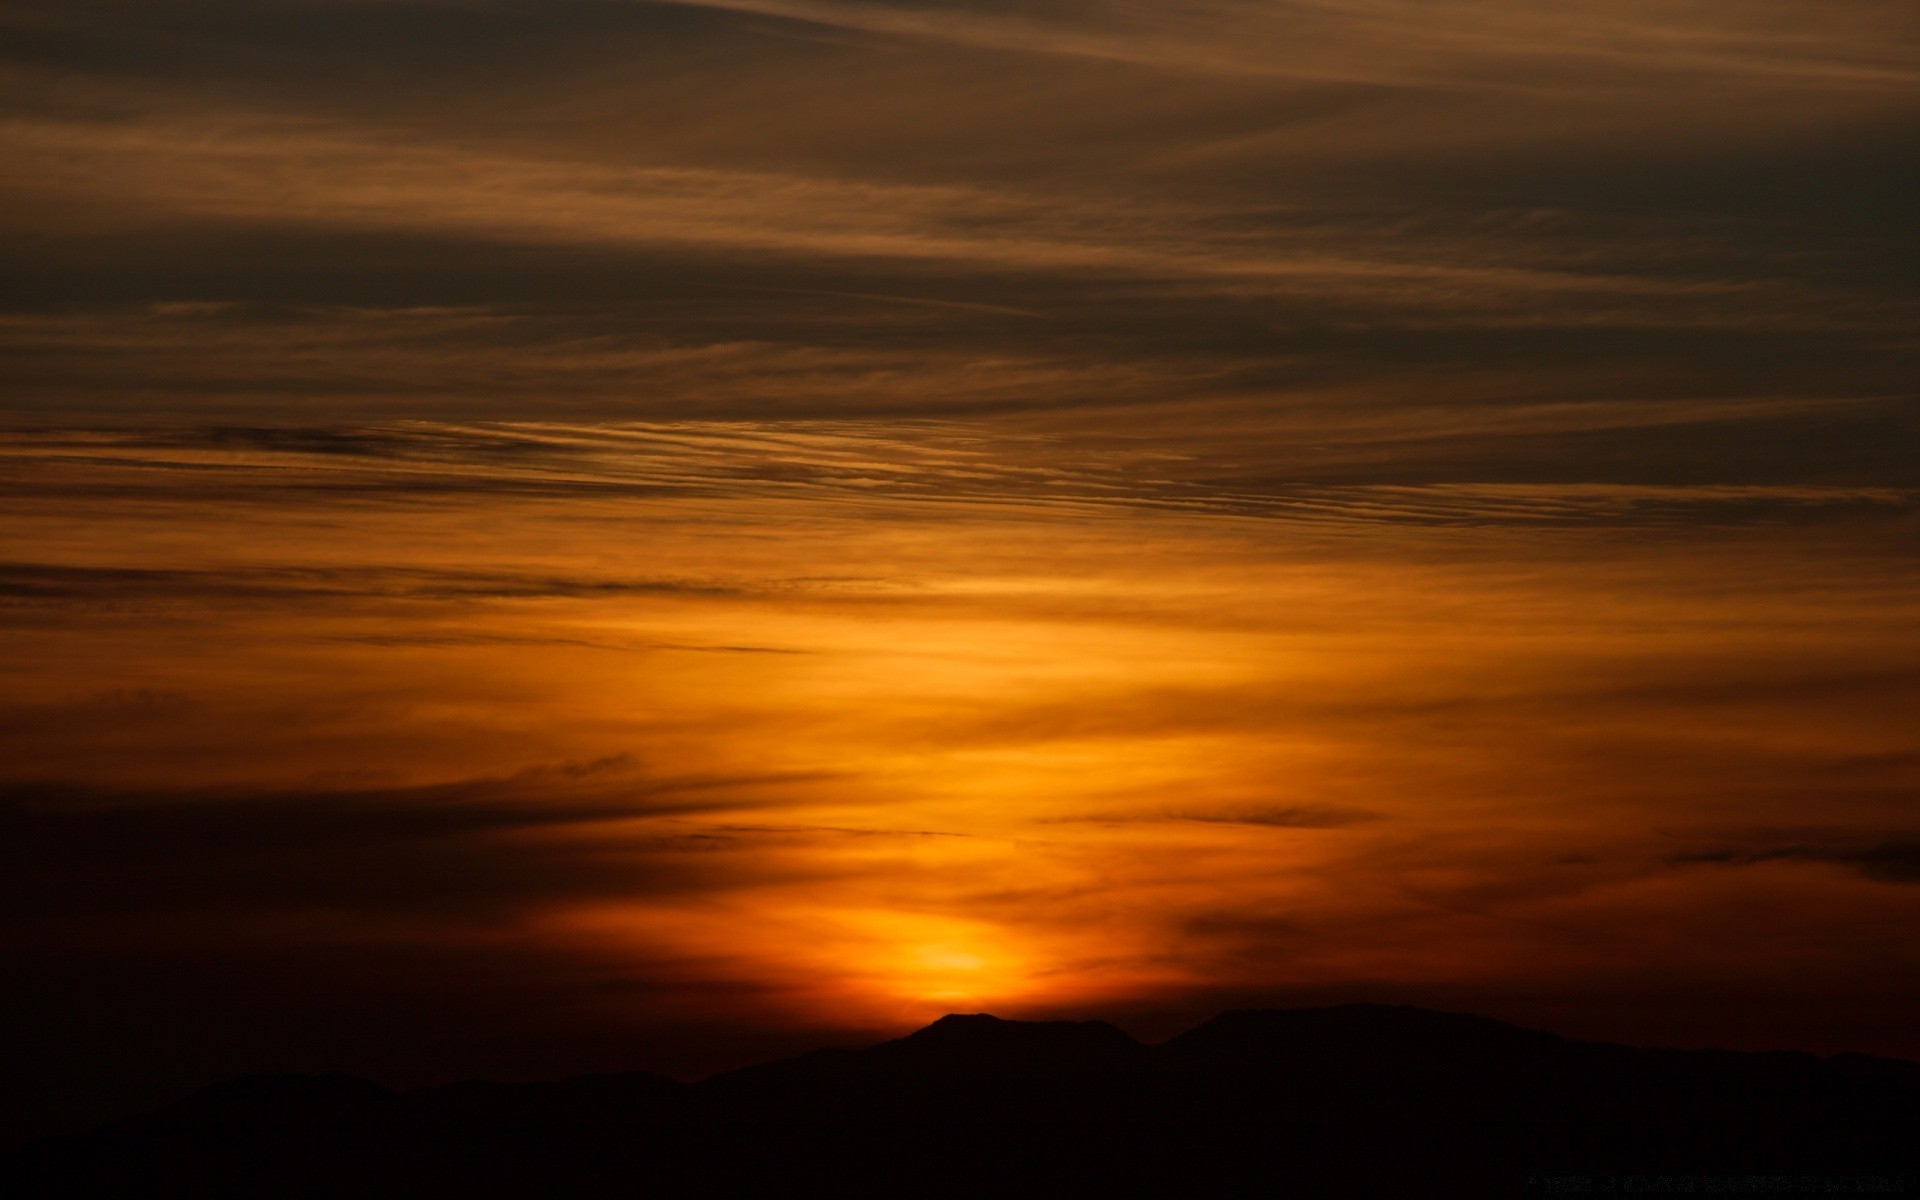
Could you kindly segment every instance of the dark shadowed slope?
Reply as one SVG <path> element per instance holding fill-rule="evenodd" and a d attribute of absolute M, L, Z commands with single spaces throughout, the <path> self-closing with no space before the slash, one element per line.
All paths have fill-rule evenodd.
<path fill-rule="evenodd" d="M 1155 1048 L 1101 1022 L 1021 1022 L 953 1015 L 905 1038 L 860 1050 L 826 1050 L 685 1085 L 643 1074 L 597 1076 L 549 1084 L 465 1084 L 401 1094 L 345 1077 L 256 1076 L 219 1086 L 164 1111 L 34 1147 L 15 1161 L 28 1196 L 196 1197 L 857 1195 L 1232 1196 L 1483 1196 L 1525 1194 L 1545 1174 L 1817 1175 L 1828 1189 L 1874 1188 L 1920 1163 L 1920 1065 L 1864 1056 L 1657 1050 L 1578 1042 L 1481 1018 L 1400 1007 L 1356 1006 L 1228 1013 Z"/>

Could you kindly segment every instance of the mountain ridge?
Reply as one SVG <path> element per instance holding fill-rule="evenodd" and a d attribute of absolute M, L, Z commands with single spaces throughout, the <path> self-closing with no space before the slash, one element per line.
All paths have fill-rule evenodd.
<path fill-rule="evenodd" d="M 799 1189 L 859 1195 L 1235 1196 L 1277 1189 L 1306 1196 L 1522 1194 L 1530 1181 L 1565 1173 L 1811 1172 L 1832 1180 L 1872 1171 L 1891 1178 L 1920 1164 L 1920 1064 L 1871 1056 L 1644 1048 L 1571 1039 L 1482 1017 L 1401 1006 L 1231 1010 L 1151 1046 L 1102 1021 L 1012 1021 L 986 1014 L 951 1014 L 907 1035 L 862 1048 L 822 1050 L 683 1082 L 639 1071 L 527 1084 L 465 1082 L 402 1092 L 348 1076 L 266 1073 L 223 1082 L 163 1109 L 39 1144 L 14 1157 L 11 1194 L 36 1197 L 606 1196 L 757 1195 Z"/>

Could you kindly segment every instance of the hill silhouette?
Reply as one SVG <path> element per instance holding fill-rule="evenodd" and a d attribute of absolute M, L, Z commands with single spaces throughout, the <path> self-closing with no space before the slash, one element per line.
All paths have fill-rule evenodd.
<path fill-rule="evenodd" d="M 1022 1022 L 953 1014 L 904 1038 L 857 1050 L 828 1049 L 687 1083 L 638 1072 L 529 1084 L 466 1083 L 401 1093 L 349 1076 L 256 1075 L 227 1082 L 157 1112 L 28 1147 L 10 1165 L 11 1195 L 42 1197 L 254 1197 L 290 1200 L 373 1197 L 926 1196 L 1168 1197 L 1210 1196 L 1461 1197 L 1588 1192 L 1814 1191 L 1871 1195 L 1910 1187 L 1920 1150 L 1920 1065 L 1869 1056 L 1642 1049 L 1567 1039 L 1483 1018 L 1404 1007 L 1353 1006 L 1225 1013 L 1160 1045 L 1145 1046 L 1106 1022 Z"/>

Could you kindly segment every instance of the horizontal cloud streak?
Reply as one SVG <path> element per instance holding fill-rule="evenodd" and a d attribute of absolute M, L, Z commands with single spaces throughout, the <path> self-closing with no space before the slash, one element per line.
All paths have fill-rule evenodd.
<path fill-rule="evenodd" d="M 0 787 L 0 820 L 5 824 L 18 914 L 41 920 L 93 913 L 243 911 L 253 917 L 306 910 L 372 914 L 405 924 L 426 920 L 493 920 L 522 916 L 542 905 L 710 889 L 720 880 L 683 856 L 706 850 L 688 838 L 732 827 L 686 821 L 690 816 L 751 810 L 751 803 L 726 794 L 766 780 L 620 778 L 622 763 L 586 770 L 564 767 L 423 788 L 155 795 L 41 783 Z"/>
<path fill-rule="evenodd" d="M 1107 59 L 1162 68 L 1394 84 L 1499 81 L 1502 65 L 1540 87 L 1569 86 L 1567 67 L 1819 86 L 1920 86 L 1920 62 L 1889 38 L 1912 28 L 1895 6 L 1874 3 L 1738 5 L 1583 2 L 1546 9 L 1512 0 L 1445 0 L 1441 3 L 1376 0 L 1239 0 L 1184 6 L 1179 12 L 1114 0 L 1058 6 L 1039 16 L 1020 4 L 892 3 L 881 0 L 673 0 L 682 3 L 802 20 L 877 33 L 940 39 L 989 48 Z"/>
<path fill-rule="evenodd" d="M 826 178 L 679 168 L 624 168 L 589 162 L 515 157 L 450 147 L 426 149 L 347 128 L 214 117 L 171 122 L 105 123 L 16 119 L 0 127 L 0 140 L 31 181 L 29 191 L 56 203 L 113 198 L 126 220 L 145 205 L 148 221 L 190 218 L 443 231 L 534 242 L 696 247 L 716 252 L 916 261 L 969 269 L 1091 273 L 1219 286 L 1232 291 L 1326 294 L 1419 308 L 1441 302 L 1501 306 L 1540 296 L 1625 297 L 1643 301 L 1738 292 L 1727 284 L 1422 257 L 1369 255 L 1359 243 L 1329 251 L 1323 239 L 1287 239 L 1222 229 L 1232 211 L 1182 206 L 1151 207 L 1082 195 L 1038 195 L 998 189 L 874 183 Z"/>
<path fill-rule="evenodd" d="M 7 458 L 36 475 L 32 489 L 58 492 L 151 487 L 161 494 L 234 498 L 294 493 L 379 496 L 482 495 L 616 500 L 678 495 L 758 500 L 805 498 L 1002 505 L 1066 512 L 1135 508 L 1319 524 L 1629 528 L 1910 515 L 1920 492 L 1894 487 L 1403 484 L 1339 485 L 1235 478 L 1199 455 L 1170 455 L 1156 447 L 1116 444 L 1091 454 L 1045 433 L 1011 437 L 987 427 L 955 422 L 813 423 L 391 425 L 346 429 L 259 428 L 136 432 L 51 432 L 18 434 Z M 209 589 L 233 595 L 338 592 L 327 571 L 275 569 L 216 578 L 166 570 L 87 569 L 17 563 L 0 567 L 0 592 L 17 598 L 77 598 L 92 589 L 128 595 Z M 577 579 L 385 570 L 353 575 L 353 594 L 436 597 L 728 592 L 731 586 L 688 579 Z M 1660 420 L 1659 413 L 1565 413 L 1572 429 Z M 1667 420 L 1710 419 L 1715 407 L 1668 414 Z M 1552 418 L 1535 412 L 1521 419 L 1551 428 Z"/>
<path fill-rule="evenodd" d="M 1903 833 L 1877 841 L 1859 838 L 1829 839 L 1824 843 L 1773 846 L 1754 849 L 1700 851 L 1675 856 L 1671 861 L 1678 865 L 1751 865 L 1776 862 L 1806 862 L 1828 864 L 1849 869 L 1868 879 L 1883 883 L 1904 884 L 1920 883 L 1920 837 Z"/>

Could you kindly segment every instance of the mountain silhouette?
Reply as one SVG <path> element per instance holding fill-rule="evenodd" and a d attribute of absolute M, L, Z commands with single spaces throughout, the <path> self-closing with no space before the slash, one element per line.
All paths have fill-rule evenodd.
<path fill-rule="evenodd" d="M 355 1200 L 361 1197 L 958 1196 L 1131 1197 L 1478 1197 L 1581 1191 L 1640 1192 L 1808 1190 L 1861 1194 L 1906 1188 L 1920 1159 L 1920 1065 L 1869 1056 L 1642 1049 L 1566 1039 L 1484 1018 L 1404 1007 L 1352 1006 L 1226 1013 L 1154 1047 L 1102 1022 L 1029 1022 L 956 1014 L 900 1039 L 857 1050 L 828 1049 L 686 1083 L 638 1072 L 529 1084 L 466 1083 L 402 1093 L 346 1076 L 253 1075 L 221 1084 L 163 1110 L 31 1146 L 9 1163 L 10 1195 Z"/>

